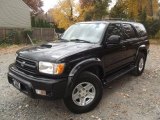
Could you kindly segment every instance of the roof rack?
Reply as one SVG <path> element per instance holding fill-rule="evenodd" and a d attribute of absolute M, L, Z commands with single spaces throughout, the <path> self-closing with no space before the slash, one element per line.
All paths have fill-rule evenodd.
<path fill-rule="evenodd" d="M 122 18 L 105 18 L 107 19 L 102 19 L 105 20 L 122 20 Z"/>
<path fill-rule="evenodd" d="M 118 20 L 131 22 L 136 22 L 136 20 L 131 20 L 123 18 L 107 18 L 102 20 Z"/>

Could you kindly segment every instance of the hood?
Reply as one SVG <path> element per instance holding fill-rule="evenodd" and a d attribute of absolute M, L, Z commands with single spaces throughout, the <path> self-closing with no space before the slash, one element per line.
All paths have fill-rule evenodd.
<path fill-rule="evenodd" d="M 38 61 L 45 61 L 52 62 L 56 62 L 56 61 L 64 58 L 75 54 L 80 52 L 95 48 L 97 46 L 96 44 L 86 43 L 69 42 L 53 42 L 55 43 L 51 43 L 43 44 L 44 45 L 29 48 L 25 48 L 18 51 L 17 53 L 22 57 Z"/>

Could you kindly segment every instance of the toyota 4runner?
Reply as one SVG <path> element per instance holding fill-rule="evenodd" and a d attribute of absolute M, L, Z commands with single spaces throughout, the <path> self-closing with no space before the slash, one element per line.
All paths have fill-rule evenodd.
<path fill-rule="evenodd" d="M 69 110 L 75 113 L 80 113 L 87 112 L 95 108 L 100 101 L 102 96 L 103 87 L 107 85 L 112 81 L 129 72 L 137 76 L 141 75 L 144 71 L 147 54 L 149 50 L 149 42 L 146 30 L 142 24 L 134 22 L 117 21 L 111 20 L 103 21 L 81 22 L 73 25 L 66 30 L 59 40 L 49 43 L 29 48 L 25 48 L 17 51 L 16 61 L 9 66 L 8 81 L 15 87 L 22 92 L 33 98 L 47 98 L 52 99 L 63 98 L 65 104 Z"/>

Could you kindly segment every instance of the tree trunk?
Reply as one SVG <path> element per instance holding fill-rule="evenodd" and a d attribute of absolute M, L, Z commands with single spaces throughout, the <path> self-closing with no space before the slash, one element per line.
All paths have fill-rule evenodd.
<path fill-rule="evenodd" d="M 149 0 L 149 16 L 153 16 L 153 0 Z"/>

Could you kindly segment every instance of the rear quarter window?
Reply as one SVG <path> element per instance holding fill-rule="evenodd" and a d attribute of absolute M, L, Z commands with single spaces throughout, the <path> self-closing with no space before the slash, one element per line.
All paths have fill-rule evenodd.
<path fill-rule="evenodd" d="M 134 26 L 140 38 L 141 37 L 147 36 L 147 32 L 144 26 L 141 24 L 136 23 L 135 25 L 134 23 Z"/>

